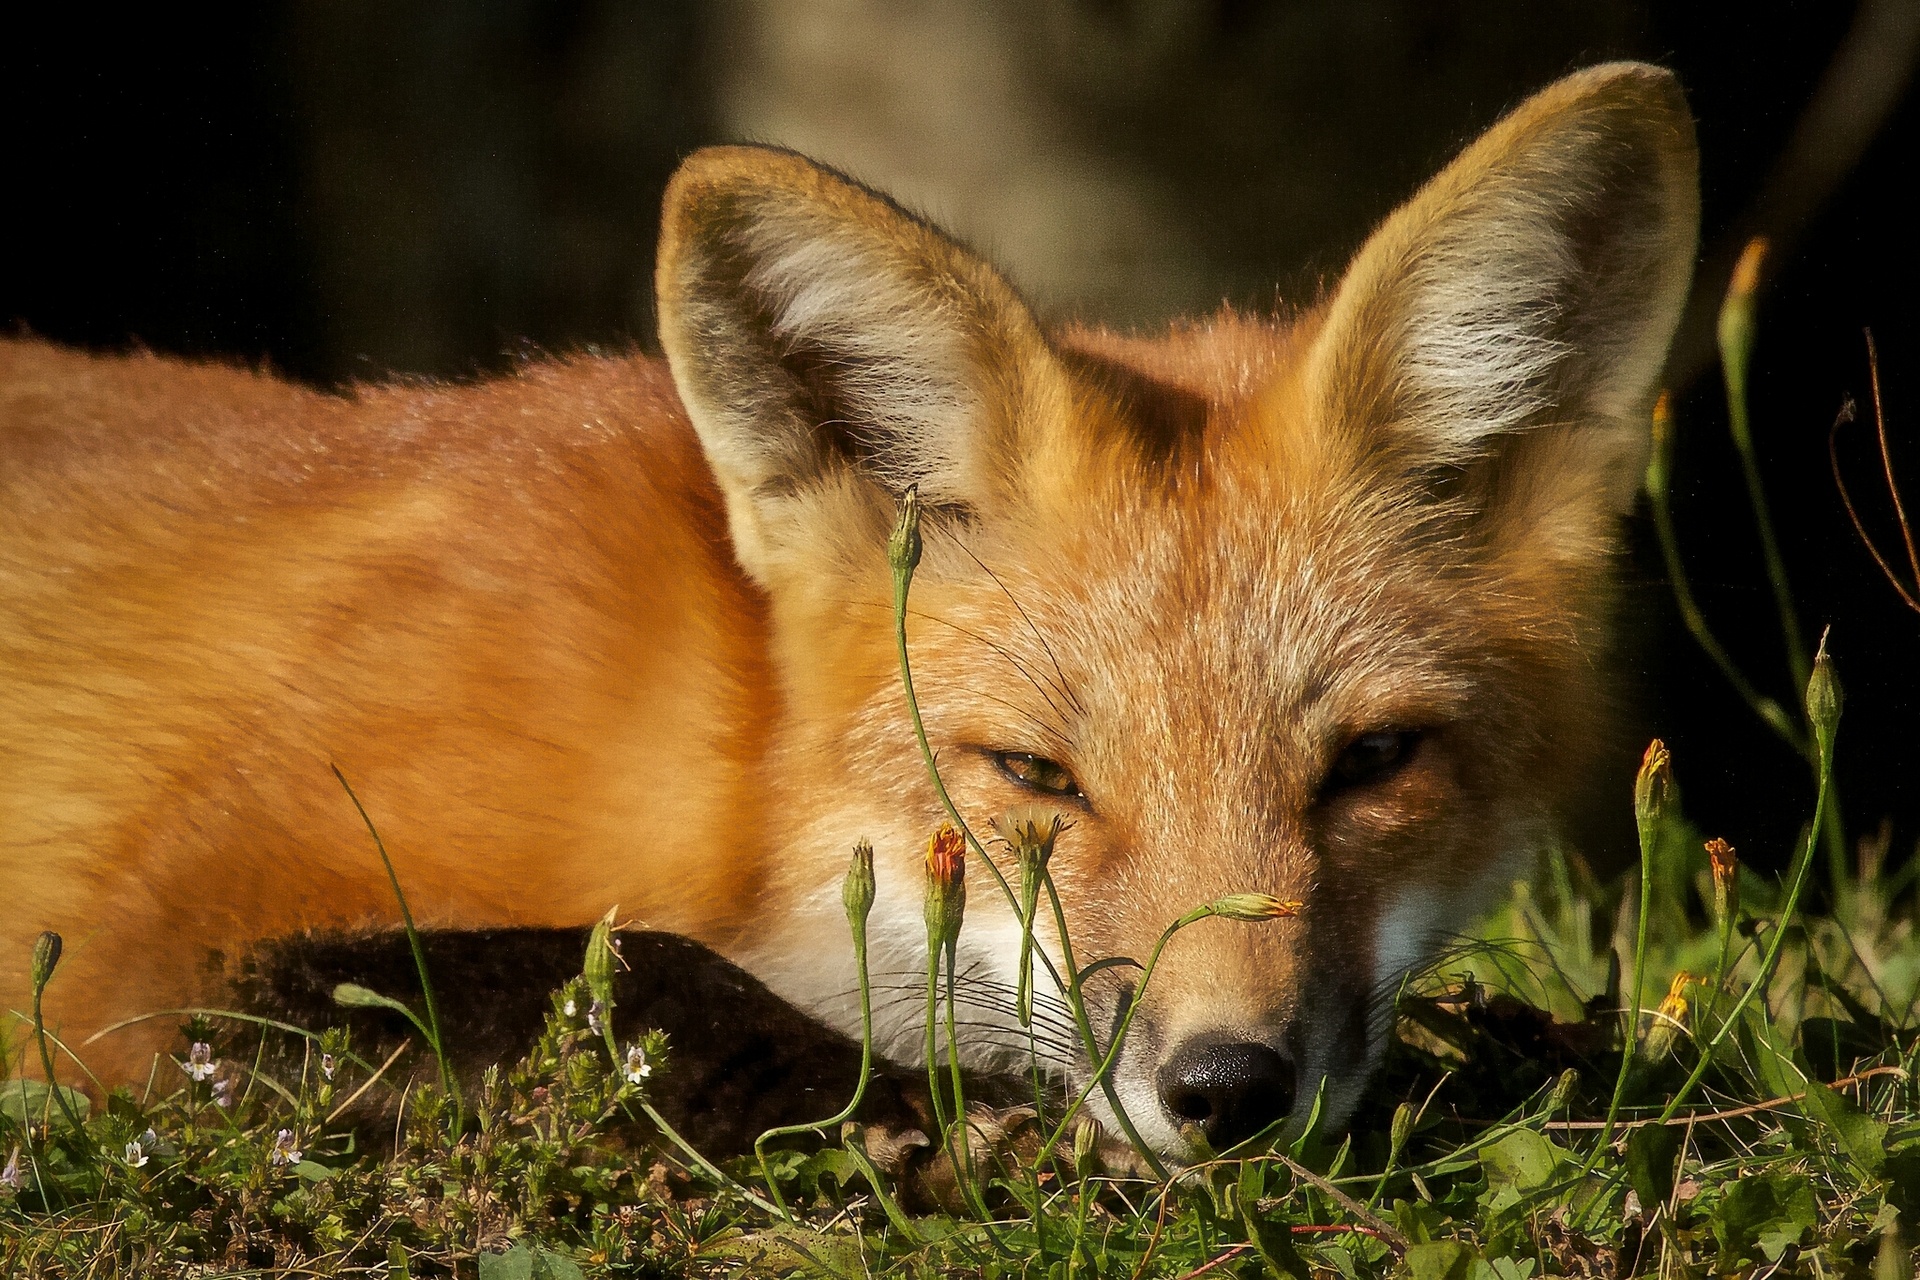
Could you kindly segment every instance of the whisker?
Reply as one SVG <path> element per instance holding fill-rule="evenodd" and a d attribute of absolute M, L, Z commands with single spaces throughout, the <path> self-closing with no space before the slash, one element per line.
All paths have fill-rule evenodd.
<path fill-rule="evenodd" d="M 881 1007 L 896 1009 L 904 1004 L 925 1004 L 925 984 L 899 983 L 892 986 L 873 986 L 876 991 L 895 992 Z M 977 998 L 956 984 L 954 991 L 954 1002 L 976 1009 L 986 1009 L 1010 1015 L 1018 1010 L 1011 1000 Z M 1035 1006 L 1035 1023 L 1040 1023 L 1049 1031 L 1067 1036 L 1075 1035 L 1075 1025 L 1057 1013 Z"/>
<path fill-rule="evenodd" d="M 921 610 L 909 610 L 914 616 L 943 625 L 983 645 L 1012 665 L 1027 682 L 1033 686 L 1064 724 L 1066 717 L 1049 692 L 1021 660 L 1013 655 L 1011 651 L 994 641 L 944 617 Z"/>
<path fill-rule="evenodd" d="M 1055 687 L 1076 711 L 1084 713 L 1084 708 L 1072 691 L 1060 666 L 1057 657 L 1045 637 L 1024 608 L 1002 579 L 976 554 L 963 538 L 955 534 L 954 541 L 995 583 L 1006 596 L 1046 654 L 1056 676 Z"/>

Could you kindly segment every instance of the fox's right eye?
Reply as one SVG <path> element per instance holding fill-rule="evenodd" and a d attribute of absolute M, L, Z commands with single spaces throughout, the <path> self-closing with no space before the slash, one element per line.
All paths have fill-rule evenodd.
<path fill-rule="evenodd" d="M 1323 784 L 1322 795 L 1362 785 L 1381 778 L 1401 768 L 1414 754 L 1422 736 L 1418 731 L 1377 730 L 1361 734 L 1348 743 L 1336 758 Z"/>
<path fill-rule="evenodd" d="M 1085 798 L 1072 773 L 1064 766 L 1050 759 L 1022 752 L 994 752 L 992 758 L 999 769 L 1013 780 L 1028 788 L 1045 794 L 1080 799 Z"/>

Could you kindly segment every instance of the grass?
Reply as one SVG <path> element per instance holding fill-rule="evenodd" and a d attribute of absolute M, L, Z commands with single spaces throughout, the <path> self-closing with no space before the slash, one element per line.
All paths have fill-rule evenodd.
<path fill-rule="evenodd" d="M 115 1091 L 102 1106 L 48 1082 L 57 1043 L 38 1020 L 38 995 L 59 963 L 56 938 L 35 951 L 35 1010 L 0 1047 L 0 1276 L 322 1275 L 533 1277 L 756 1274 L 1174 1277 L 1245 1275 L 1503 1280 L 1550 1275 L 1912 1276 L 1920 1230 L 1920 936 L 1914 860 L 1890 872 L 1886 835 L 1845 845 L 1832 800 L 1831 766 L 1842 701 L 1825 645 L 1788 663 L 1804 687 L 1795 712 L 1731 664 L 1688 594 L 1666 504 L 1666 418 L 1648 484 L 1687 624 L 1762 722 L 1810 764 L 1806 827 L 1782 837 L 1786 876 L 1758 875 L 1688 822 L 1663 747 L 1650 749 L 1633 796 L 1642 858 L 1630 874 L 1603 884 L 1572 853 L 1553 848 L 1481 927 L 1402 990 L 1393 1049 L 1352 1127 L 1253 1144 L 1182 1170 L 1108 1158 L 1132 1131 L 1106 1076 L 1119 1041 L 1101 1045 L 1079 998 L 1078 960 L 1031 949 L 1015 1005 L 1027 1012 L 1041 983 L 1059 995 L 1096 1071 L 1067 1099 L 1050 1092 L 1036 1069 L 1032 1113 L 1006 1117 L 993 1142 L 960 1140 L 965 1084 L 953 1064 L 952 942 L 964 925 L 968 852 L 1030 929 L 1044 911 L 1066 932 L 1047 864 L 1058 824 L 1010 815 L 997 832 L 1014 850 L 1019 882 L 1005 880 L 953 807 L 928 856 L 928 1044 L 949 1047 L 945 1073 L 931 1050 L 927 1083 L 948 1130 L 937 1138 L 958 1190 L 945 1211 L 913 1210 L 847 1107 L 811 1126 L 767 1133 L 752 1157 L 715 1165 L 664 1128 L 649 1093 L 672 1073 L 671 1048 L 655 1033 L 616 1035 L 607 921 L 594 931 L 577 980 L 553 995 L 544 1033 L 526 1058 L 461 1099 L 450 1074 L 403 1097 L 391 1150 L 367 1151 L 343 1119 L 356 1096 L 388 1085 L 339 1028 L 319 1034 L 197 1015 L 144 1091 Z M 1272 928 L 1293 906 L 1249 893 L 1195 906 L 1166 933 L 1211 914 Z M 873 899 L 871 852 L 855 852 L 844 899 L 866 989 L 864 923 Z M 896 618 L 903 619 L 919 542 L 911 495 L 892 545 Z M 272 1038 L 302 1036 L 297 1076 L 255 1070 Z M 1723 341 L 1751 342 L 1751 281 L 1734 298 Z M 1728 349 L 1729 384 L 1745 458 L 1744 349 Z M 1122 1133 L 1105 1139 L 1079 1108 L 1101 1089 Z M 418 947 L 429 1048 L 443 1047 Z M 1763 493 L 1750 488 L 1764 545 L 1772 538 Z"/>

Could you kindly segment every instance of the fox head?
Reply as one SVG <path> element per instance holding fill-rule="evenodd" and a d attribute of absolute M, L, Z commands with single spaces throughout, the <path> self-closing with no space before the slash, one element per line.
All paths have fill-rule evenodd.
<path fill-rule="evenodd" d="M 903 492 L 918 487 L 925 549 L 909 604 L 909 651 L 924 728 L 951 798 L 1011 881 L 1013 857 L 990 840 L 990 821 L 1017 805 L 1050 807 L 1066 820 L 1051 862 L 1076 964 L 1110 961 L 1086 982 L 1092 1034 L 1105 1045 L 1134 1001 L 1139 1008 L 1114 1070 L 1115 1094 L 1143 1138 L 1173 1157 L 1193 1151 L 1193 1125 L 1218 1149 L 1308 1110 L 1349 1113 L 1384 1045 L 1395 986 L 1501 886 L 1591 760 L 1602 715 L 1610 565 L 1646 459 L 1650 407 L 1696 254 L 1697 164 L 1689 111 L 1670 73 L 1617 63 L 1569 76 L 1513 110 L 1379 227 L 1323 302 L 1285 321 L 1224 316 L 1152 339 L 1047 329 L 983 260 L 880 196 L 793 153 L 737 146 L 694 154 L 668 188 L 658 274 L 662 344 L 725 501 L 737 561 L 767 597 L 778 704 L 763 773 L 774 846 L 753 914 L 765 927 L 735 949 L 777 989 L 858 1032 L 838 877 L 857 838 L 874 841 L 881 892 L 871 928 L 880 1048 L 916 1058 L 923 1033 L 912 975 L 925 972 L 921 855 L 942 813 L 916 744 L 896 657 L 886 544 Z M 967 1058 L 986 1066 L 1027 1050 L 1011 1009 L 1021 936 L 1014 909 L 977 863 L 959 953 Z M 1211 917 L 1175 935 L 1144 991 L 1139 967 L 1169 922 L 1196 905 L 1243 890 L 1301 901 L 1299 918 L 1256 923 Z M 1055 992 L 1035 1016 L 1037 1050 L 1080 1083 L 1090 1060 Z M 1057 968 L 1065 951 L 1044 914 L 1037 937 Z"/>

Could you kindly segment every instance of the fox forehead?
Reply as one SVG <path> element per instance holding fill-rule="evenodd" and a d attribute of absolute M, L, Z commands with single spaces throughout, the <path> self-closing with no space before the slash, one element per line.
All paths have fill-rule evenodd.
<path fill-rule="evenodd" d="M 993 634 L 996 646 L 975 653 L 1042 702 L 1068 694 L 1081 720 L 1113 718 L 1187 735 L 1231 718 L 1269 736 L 1307 716 L 1341 727 L 1355 715 L 1372 724 L 1443 717 L 1467 692 L 1462 658 L 1474 640 L 1469 602 L 1482 571 L 1456 540 L 1434 535 L 1420 493 L 1322 420 L 1288 364 L 1293 335 L 1288 328 L 1225 317 L 1207 329 L 1178 332 L 1160 344 L 1079 332 L 1066 341 L 1126 353 L 1127 386 L 1096 385 L 1053 429 L 1136 443 L 1153 435 L 1135 407 L 1140 387 L 1191 395 L 1200 405 L 1182 435 L 1157 449 L 1084 447 L 1070 472 L 1028 479 L 1035 500 L 951 532 L 966 547 L 950 564 L 973 588 L 950 596 L 946 608 L 966 614 L 968 632 Z M 1062 690 L 1020 675 L 1036 667 Z"/>

